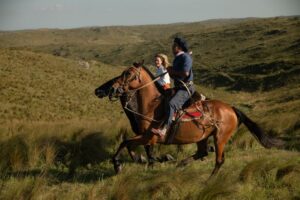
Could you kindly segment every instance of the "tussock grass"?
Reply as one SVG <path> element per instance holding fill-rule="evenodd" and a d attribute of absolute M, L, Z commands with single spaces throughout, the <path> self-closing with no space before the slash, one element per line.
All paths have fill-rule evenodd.
<path fill-rule="evenodd" d="M 28 146 L 25 142 L 21 136 L 16 136 L 11 138 L 4 142 L 0 143 L 0 150 L 1 148 L 0 157 L 0 172 L 4 172 L 10 170 L 23 170 L 26 165 L 27 167 L 28 161 L 28 156 L 29 158 L 28 151 Z"/>
<path fill-rule="evenodd" d="M 240 172 L 240 180 L 246 184 L 253 183 L 256 187 L 265 188 L 260 191 L 265 198 L 272 196 L 274 196 L 278 199 L 286 198 L 287 199 L 291 199 L 296 196 L 299 191 L 295 184 L 299 184 L 300 179 L 299 178 L 300 174 L 299 172 L 300 166 L 300 162 L 298 158 L 284 158 L 268 159 L 264 158 L 253 161 L 246 165 L 244 169 Z"/>
<path fill-rule="evenodd" d="M 35 182 L 33 178 L 25 178 L 24 180 L 12 179 L 7 182 L 4 188 L 2 188 L 1 194 L 1 198 L 4 199 L 12 199 L 10 200 L 17 199 L 31 199 L 33 196 L 35 188 Z"/>
<path fill-rule="evenodd" d="M 246 150 L 254 148 L 260 147 L 260 145 L 256 139 L 252 136 L 248 129 L 244 126 L 237 131 L 232 138 L 229 143 L 230 143 L 230 148 L 235 149 L 242 150 Z"/>
<path fill-rule="evenodd" d="M 11 199 L 13 193 L 17 193 L 19 198 L 46 199 L 56 198 L 69 199 L 75 198 L 80 199 L 131 199 L 135 198 L 142 199 L 234 199 L 276 198 L 291 198 L 297 195 L 299 179 L 299 153 L 275 150 L 266 150 L 251 146 L 244 148 L 230 144 L 226 154 L 226 161 L 218 175 L 207 181 L 214 165 L 214 155 L 210 154 L 205 161 L 196 161 L 183 168 L 175 167 L 179 160 L 190 155 L 194 147 L 184 147 L 175 162 L 157 164 L 152 168 L 139 164 L 132 164 L 130 160 L 125 159 L 123 171 L 120 175 L 115 176 L 110 161 L 111 153 L 115 151 L 112 141 L 103 146 L 102 140 L 96 140 L 102 137 L 106 140 L 110 140 L 111 136 L 108 132 L 99 133 L 96 137 L 87 130 L 82 130 L 69 135 L 59 134 L 53 139 L 45 137 L 46 140 L 38 140 L 34 141 L 48 141 L 48 146 L 41 142 L 44 150 L 37 150 L 42 154 L 46 153 L 49 157 L 48 159 L 40 155 L 38 165 L 30 164 L 33 155 L 29 154 L 27 165 L 23 169 L 14 168 L 10 173 L 6 172 L 0 178 L 1 192 L 1 199 Z M 55 165 L 53 156 L 60 156 L 56 141 L 72 144 L 80 144 L 80 156 L 76 155 L 76 160 L 84 163 L 78 163 L 77 170 L 72 179 L 67 179 L 67 173 L 66 168 L 59 165 Z M 30 145 L 28 151 L 32 152 L 34 148 L 38 148 L 38 144 Z M 120 130 L 124 131 L 124 127 L 116 128 L 115 137 L 119 134 Z M 176 153 L 177 147 L 170 148 L 171 153 Z M 29 142 L 29 137 L 23 134 L 24 141 Z M 98 156 L 101 160 L 93 164 L 89 161 L 97 161 Z M 162 146 L 161 152 L 168 152 Z M 85 138 L 93 140 L 86 143 Z M 21 184 L 14 184 L 17 180 Z M 250 191 L 255 190 L 255 195 Z M 88 160 L 85 164 L 83 160 Z M 27 172 L 23 173 L 26 168 Z M 43 182 L 42 186 L 39 181 Z"/>
<path fill-rule="evenodd" d="M 231 199 L 229 198 L 233 193 L 237 192 L 237 185 L 235 184 L 234 183 L 232 178 L 225 174 L 221 174 L 209 180 L 205 186 L 199 193 L 197 197 L 197 199 L 205 200 L 222 199 Z"/>
<path fill-rule="evenodd" d="M 34 124 L 29 124 L 25 123 L 15 124 L 10 128 L 6 129 L 9 133 L 3 132 L 0 144 L 1 151 L 0 152 L 0 167 L 1 172 L 14 172 L 32 170 L 39 168 L 45 170 L 54 167 L 66 167 L 70 170 L 75 170 L 77 167 L 82 166 L 93 165 L 104 161 L 110 158 L 115 149 L 113 147 L 117 145 L 119 140 L 115 139 L 126 124 L 125 122 L 119 121 L 116 126 L 105 124 L 102 122 L 82 122 L 80 124 L 68 121 L 69 122 L 45 123 L 38 122 Z M 6 136 L 10 134 L 13 136 Z"/>

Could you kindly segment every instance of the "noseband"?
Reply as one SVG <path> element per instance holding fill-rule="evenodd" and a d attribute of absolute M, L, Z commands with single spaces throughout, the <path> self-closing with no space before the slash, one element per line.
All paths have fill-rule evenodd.
<path fill-rule="evenodd" d="M 134 80 L 139 80 L 140 83 L 141 81 L 141 68 L 140 66 L 137 70 L 135 67 L 130 67 L 130 68 L 125 71 L 124 70 L 123 77 L 123 81 L 117 89 L 121 94 L 124 93 L 124 88 L 128 86 L 130 82 L 132 82 Z M 129 75 L 130 69 L 133 69 L 134 71 L 134 75 L 128 79 L 126 81 L 126 76 Z"/>

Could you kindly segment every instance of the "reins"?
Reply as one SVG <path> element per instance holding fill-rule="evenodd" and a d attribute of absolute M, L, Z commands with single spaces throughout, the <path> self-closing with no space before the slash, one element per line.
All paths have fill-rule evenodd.
<path fill-rule="evenodd" d="M 154 83 L 160 79 L 163 76 L 169 72 L 166 72 L 157 76 L 151 81 L 140 87 L 132 90 L 128 90 L 127 92 L 132 92 L 132 93 L 129 98 L 128 101 L 126 101 L 124 108 L 125 109 L 137 115 L 149 120 L 149 121 L 158 122 L 158 123 L 162 121 L 162 120 L 159 121 L 155 119 L 142 114 L 135 111 L 129 108 L 128 109 L 128 105 L 132 98 L 135 94 L 137 91 L 150 85 Z M 133 68 L 136 72 L 137 73 L 132 80 L 136 79 L 134 78 L 139 78 L 137 79 L 141 80 L 140 77 L 141 73 L 141 68 L 138 69 L 140 70 L 135 70 L 137 69 Z M 190 97 L 190 99 L 192 95 L 189 89 L 185 83 L 183 81 L 179 80 L 186 89 L 187 90 Z M 122 86 L 125 85 L 125 80 L 122 85 Z M 127 81 L 126 83 L 130 82 L 131 81 Z M 125 74 L 124 75 L 125 77 Z"/>
<path fill-rule="evenodd" d="M 153 83 L 154 83 L 160 79 L 160 77 L 161 77 L 168 73 L 169 72 L 166 72 L 156 77 L 151 81 L 150 82 L 145 84 L 138 88 L 132 90 L 128 90 L 128 92 L 132 92 L 132 94 L 131 94 L 129 99 L 127 100 L 129 101 L 126 101 L 124 108 L 125 109 L 137 115 L 149 120 L 150 121 L 159 122 L 157 123 L 161 122 L 161 120 L 159 121 L 155 119 L 142 114 L 135 111 L 129 108 L 128 109 L 128 105 L 132 98 L 138 90 L 139 90 L 148 86 Z M 140 71 L 137 72 L 139 72 L 138 76 L 140 76 Z M 141 78 L 139 77 L 138 77 L 139 79 Z"/>
<path fill-rule="evenodd" d="M 146 85 L 142 85 L 141 87 L 131 90 L 127 90 L 130 92 L 135 92 L 145 87 L 146 87 L 151 84 L 159 80 L 161 76 L 163 76 L 169 72 L 166 72 L 162 74 L 157 76 L 158 77 L 154 77 L 156 78 L 151 81 L 151 82 L 144 84 Z"/>

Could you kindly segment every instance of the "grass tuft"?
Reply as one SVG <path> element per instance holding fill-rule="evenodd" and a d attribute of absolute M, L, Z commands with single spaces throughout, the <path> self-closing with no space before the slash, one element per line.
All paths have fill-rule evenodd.
<path fill-rule="evenodd" d="M 0 150 L 1 148 L 0 155 L 0 170 L 1 172 L 6 171 L 12 171 L 23 170 L 26 168 L 28 161 L 28 146 L 21 135 L 17 136 L 15 136 L 7 140 L 0 143 Z"/>

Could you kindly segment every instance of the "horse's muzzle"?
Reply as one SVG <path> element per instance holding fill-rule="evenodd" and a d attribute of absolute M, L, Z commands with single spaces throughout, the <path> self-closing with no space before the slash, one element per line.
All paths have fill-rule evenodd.
<path fill-rule="evenodd" d="M 105 91 L 105 90 L 100 89 L 96 89 L 95 91 L 95 95 L 100 98 L 106 97 L 108 95 Z"/>
<path fill-rule="evenodd" d="M 113 87 L 109 90 L 109 99 L 112 100 L 114 99 L 112 98 L 117 98 L 121 96 L 122 96 L 122 95 L 124 92 L 124 90 L 120 87 L 117 88 Z"/>

